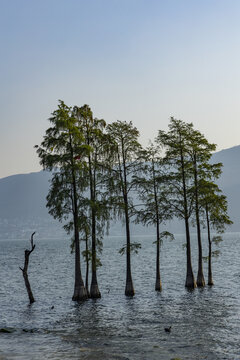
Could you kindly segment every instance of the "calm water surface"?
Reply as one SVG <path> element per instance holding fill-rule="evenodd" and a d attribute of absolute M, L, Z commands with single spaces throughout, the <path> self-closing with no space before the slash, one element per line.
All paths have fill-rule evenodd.
<path fill-rule="evenodd" d="M 154 292 L 155 274 L 155 255 L 154 236 L 133 237 L 133 241 L 142 242 L 142 248 L 138 255 L 133 256 L 132 273 L 136 295 L 133 299 L 124 297 L 125 277 L 125 257 L 121 257 L 117 251 L 124 242 L 124 237 L 109 237 L 105 239 L 102 260 L 103 265 L 98 274 L 99 286 L 103 297 L 98 300 L 89 300 L 80 304 L 73 303 L 71 299 L 73 293 L 74 255 L 70 255 L 69 240 L 38 240 L 36 235 L 36 248 L 30 257 L 29 276 L 36 302 L 32 306 L 28 306 L 28 299 L 19 265 L 23 266 L 25 248 L 29 247 L 29 241 L 15 240 L 0 242 L 0 328 L 10 328 L 16 330 L 12 333 L 0 333 L 0 359 L 115 359 L 158 359 L 167 360 L 178 358 L 185 360 L 205 359 L 210 360 L 240 360 L 240 326 L 239 322 L 240 308 L 240 271 L 239 267 L 240 233 L 225 234 L 221 247 L 222 256 L 213 261 L 213 271 L 215 286 L 189 292 L 184 288 L 185 274 L 185 251 L 182 247 L 185 238 L 179 234 L 173 242 L 165 242 L 162 247 L 161 260 L 163 291 L 159 293 Z M 196 252 L 196 238 L 192 237 L 192 253 Z M 164 327 L 172 325 L 171 334 L 165 333 Z M 193 255 L 193 267 L 196 275 L 197 259 Z M 207 279 L 207 268 L 205 263 L 205 275 Z"/>

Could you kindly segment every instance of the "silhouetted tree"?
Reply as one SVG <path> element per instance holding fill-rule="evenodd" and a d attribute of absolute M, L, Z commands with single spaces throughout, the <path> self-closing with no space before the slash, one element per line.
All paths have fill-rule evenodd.
<path fill-rule="evenodd" d="M 124 218 L 126 233 L 126 245 L 122 248 L 120 252 L 124 252 L 126 249 L 126 277 L 125 296 L 134 296 L 134 290 L 131 272 L 131 251 L 135 251 L 141 246 L 137 243 L 131 243 L 130 228 L 130 219 L 133 214 L 133 202 L 129 191 L 133 190 L 134 184 L 132 177 L 139 165 L 138 157 L 141 146 L 139 142 L 138 143 L 139 132 L 136 127 L 133 126 L 132 122 L 117 121 L 108 125 L 107 130 L 114 148 L 112 150 L 113 155 L 115 155 L 115 163 L 109 183 L 109 190 L 113 195 L 112 200 L 116 209 L 115 211 L 119 216 Z"/>
<path fill-rule="evenodd" d="M 212 249 L 212 242 L 217 243 L 221 240 L 221 236 L 211 236 L 211 228 L 219 234 L 224 233 L 226 226 L 233 223 L 230 219 L 228 215 L 227 208 L 227 199 L 226 197 L 219 188 L 217 184 L 209 181 L 201 181 L 201 190 L 200 203 L 203 207 L 204 211 L 208 237 L 208 254 L 207 258 L 208 262 L 208 285 L 214 285 L 212 274 L 212 256 L 217 254 Z M 221 170 L 221 166 L 216 167 L 216 171 L 220 174 Z"/>
<path fill-rule="evenodd" d="M 35 300 L 33 295 L 28 277 L 28 270 L 29 260 L 30 254 L 34 251 L 35 247 L 35 244 L 33 244 L 33 237 L 35 234 L 35 232 L 33 232 L 31 236 L 31 241 L 30 239 L 31 245 L 31 250 L 26 249 L 25 252 L 25 259 L 24 266 L 23 268 L 19 267 L 23 274 L 23 276 L 29 299 L 30 304 L 31 304 L 36 301 Z"/>
<path fill-rule="evenodd" d="M 184 219 L 185 225 L 187 248 L 186 246 L 187 258 L 187 271 L 185 285 L 188 288 L 193 288 L 197 286 L 193 275 L 191 259 L 191 249 L 189 225 L 189 220 L 193 210 L 194 192 L 193 194 L 192 162 L 189 156 L 189 137 L 193 130 L 193 124 L 189 124 L 177 119 L 171 118 L 168 133 L 160 130 L 157 139 L 158 144 L 165 147 L 165 156 L 164 158 L 165 166 L 168 170 L 168 199 L 169 205 L 175 213 L 175 216 L 181 219 Z"/>
<path fill-rule="evenodd" d="M 188 137 L 189 139 L 189 145 L 187 149 L 188 154 L 192 163 L 193 190 L 194 196 L 194 207 L 195 223 L 197 228 L 198 250 L 198 263 L 197 286 L 201 287 L 205 286 L 205 281 L 203 272 L 202 251 L 201 228 L 200 220 L 201 204 L 200 206 L 201 181 L 218 177 L 218 169 L 221 164 L 210 165 L 209 162 L 212 152 L 216 150 L 216 144 L 210 144 L 204 136 L 198 131 L 192 128 Z M 191 168 L 188 170 L 191 171 Z"/>
<path fill-rule="evenodd" d="M 78 126 L 84 136 L 84 143 L 91 148 L 91 152 L 89 152 L 86 160 L 85 175 L 88 182 L 89 195 L 85 194 L 85 198 L 88 198 L 88 203 L 90 219 L 91 243 L 92 281 L 91 279 L 90 296 L 92 298 L 100 298 L 101 294 L 99 290 L 97 279 L 97 265 L 101 263 L 97 255 L 97 250 L 101 253 L 102 243 L 102 239 L 104 234 L 104 230 L 108 228 L 110 217 L 110 208 L 108 202 L 108 192 L 106 192 L 107 171 L 109 159 L 109 137 L 105 134 L 104 130 L 106 126 L 106 122 L 102 119 L 93 118 L 93 113 L 88 105 L 85 105 L 81 107 L 75 106 L 73 110 L 74 115 L 76 118 Z"/>
<path fill-rule="evenodd" d="M 78 193 L 79 183 L 82 185 L 81 171 L 84 165 L 83 161 L 79 162 L 78 159 L 79 156 L 86 157 L 92 149 L 84 143 L 84 135 L 77 126 L 76 119 L 72 114 L 72 109 L 60 101 L 58 109 L 54 111 L 50 119 L 51 127 L 47 129 L 41 145 L 36 147 L 40 162 L 44 169 L 52 171 L 52 176 L 50 188 L 47 198 L 47 206 L 51 215 L 60 221 L 70 221 L 70 216 L 72 217 L 72 221 L 74 232 L 75 260 L 75 280 L 73 300 L 82 300 L 87 298 L 87 293 L 82 279 L 80 263 L 79 223 L 79 203 L 82 195 Z"/>
<path fill-rule="evenodd" d="M 136 212 L 136 223 L 141 223 L 148 226 L 153 225 L 156 229 L 156 274 L 155 291 L 162 291 L 162 285 L 160 273 L 160 248 L 163 237 L 168 237 L 173 238 L 173 235 L 166 231 L 162 232 L 160 230 L 161 223 L 172 218 L 172 212 L 167 201 L 167 195 L 166 176 L 163 172 L 162 167 L 162 160 L 159 154 L 160 148 L 151 143 L 141 154 L 142 162 L 139 173 L 132 178 L 138 191 L 139 198 L 141 202 L 140 207 Z"/>

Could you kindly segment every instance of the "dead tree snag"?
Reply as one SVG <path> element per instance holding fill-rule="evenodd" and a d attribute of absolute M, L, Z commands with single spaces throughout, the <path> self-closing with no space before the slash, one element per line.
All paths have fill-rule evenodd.
<path fill-rule="evenodd" d="M 31 250 L 26 249 L 25 252 L 25 259 L 24 266 L 23 268 L 19 267 L 23 274 L 24 282 L 25 280 L 25 285 L 27 290 L 30 303 L 31 305 L 34 301 L 35 303 L 35 300 L 32 293 L 31 287 L 29 282 L 28 275 L 27 270 L 28 272 L 29 257 L 31 253 L 32 253 L 35 248 L 35 244 L 33 244 L 33 237 L 35 233 L 34 231 L 31 236 L 31 241 L 30 239 L 31 245 Z"/>

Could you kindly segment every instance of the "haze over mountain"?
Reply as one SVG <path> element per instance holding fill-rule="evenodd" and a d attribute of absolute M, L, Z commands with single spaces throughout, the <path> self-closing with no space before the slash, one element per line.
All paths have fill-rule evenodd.
<path fill-rule="evenodd" d="M 65 236 L 58 221 L 51 218 L 46 208 L 46 197 L 49 186 L 50 173 L 45 171 L 41 171 L 33 173 L 14 175 L 0 179 L 0 238 L 17 238 L 25 237 L 32 230 L 36 230 L 44 236 Z M 228 199 L 229 209 L 229 214 L 234 223 L 229 229 L 229 231 L 240 231 L 240 161 L 240 146 L 236 146 L 231 148 L 217 152 L 212 157 L 212 162 L 222 162 L 224 166 L 222 176 L 218 183 Z M 174 221 L 168 225 L 169 230 L 173 232 L 183 232 L 184 228 L 182 223 Z M 118 223 L 111 228 L 110 233 L 116 234 L 123 233 L 122 225 Z M 147 227 L 144 231 L 151 233 L 155 231 Z M 139 233 L 139 227 L 135 227 L 133 232 Z"/>
<path fill-rule="evenodd" d="M 219 179 L 218 183 L 224 194 L 227 196 L 228 202 L 229 215 L 234 223 L 230 228 L 230 231 L 240 231 L 240 145 L 216 152 L 212 157 L 213 162 L 223 162 L 223 172 L 220 179 Z"/>

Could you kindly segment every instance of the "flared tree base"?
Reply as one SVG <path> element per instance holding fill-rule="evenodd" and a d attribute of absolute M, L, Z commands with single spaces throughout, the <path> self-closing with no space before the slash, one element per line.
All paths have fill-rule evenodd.
<path fill-rule="evenodd" d="M 97 284 L 92 284 L 90 290 L 90 298 L 96 299 L 97 298 L 101 298 L 101 294 L 100 292 Z"/>
<path fill-rule="evenodd" d="M 205 285 L 205 280 L 203 274 L 198 274 L 197 279 L 197 287 L 204 287 Z"/>
<path fill-rule="evenodd" d="M 158 292 L 162 291 L 162 287 L 161 280 L 159 279 L 157 279 L 155 285 L 155 291 L 160 291 Z"/>
<path fill-rule="evenodd" d="M 131 281 L 127 283 L 126 284 L 125 291 L 125 295 L 127 296 L 131 296 L 130 297 L 135 295 L 135 291 L 134 290 L 132 281 Z"/>
<path fill-rule="evenodd" d="M 212 278 L 208 278 L 208 284 L 209 286 L 213 286 L 214 284 L 213 279 Z"/>
<path fill-rule="evenodd" d="M 196 286 L 196 282 L 193 275 L 187 275 L 186 281 L 185 283 L 185 287 L 189 289 L 193 289 L 196 288 L 197 284 Z"/>
<path fill-rule="evenodd" d="M 72 299 L 74 301 L 82 301 L 88 299 L 88 295 L 86 290 L 84 286 L 76 286 L 74 290 L 74 293 Z"/>

